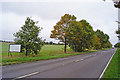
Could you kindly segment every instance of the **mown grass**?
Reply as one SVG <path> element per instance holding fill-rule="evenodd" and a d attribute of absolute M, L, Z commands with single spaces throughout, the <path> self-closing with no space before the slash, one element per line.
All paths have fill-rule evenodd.
<path fill-rule="evenodd" d="M 120 66 L 120 49 L 117 49 L 115 54 L 108 67 L 105 73 L 104 72 L 103 80 L 106 79 L 111 79 L 118 78 L 119 80 L 120 76 L 120 68 L 119 70 Z"/>
<path fill-rule="evenodd" d="M 38 54 L 38 55 L 33 54 L 35 55 L 29 54 L 26 58 L 25 53 L 12 53 L 14 52 L 10 53 L 13 55 L 8 57 L 8 55 L 9 43 L 4 43 L 0 43 L 0 46 L 2 44 L 2 54 L 1 52 L 2 56 L 2 65 L 6 65 L 15 64 L 23 63 L 36 61 L 43 60 L 47 60 L 51 59 L 62 58 L 75 55 L 81 54 L 85 54 L 86 53 L 98 51 L 99 50 L 92 50 L 84 52 L 74 52 L 73 49 L 72 51 L 68 45 L 67 47 L 67 53 L 64 53 L 64 45 L 44 45 L 41 50 Z M 105 50 L 107 49 L 102 49 Z"/>
<path fill-rule="evenodd" d="M 47 60 L 51 59 L 62 58 L 75 55 L 81 54 L 88 53 L 88 52 L 75 52 L 77 53 L 73 53 L 59 54 L 52 55 L 50 56 L 51 55 L 38 56 L 40 55 L 34 56 L 23 57 L 17 58 L 3 58 L 2 61 L 2 65 L 16 64 L 23 63 L 36 61 L 43 60 Z M 93 52 L 94 51 L 89 51 L 89 52 Z"/>
<path fill-rule="evenodd" d="M 85 52 L 74 52 L 74 51 L 70 49 L 71 48 L 67 46 L 67 53 L 64 53 L 64 45 L 44 45 L 41 50 L 38 54 L 39 55 L 29 55 L 26 57 L 24 53 L 10 53 L 13 55 L 8 57 L 8 55 L 9 43 L 2 43 L 2 54 L 1 52 L 2 56 L 2 65 L 6 65 L 15 64 L 23 63 L 37 61 L 42 60 L 46 60 L 58 58 L 63 58 L 64 57 L 71 56 L 75 55 L 82 54 L 90 52 L 94 52 L 96 50 L 92 51 L 94 50 L 91 51 Z"/>
<path fill-rule="evenodd" d="M 62 58 L 75 55 L 88 53 L 91 52 L 95 52 L 93 51 L 90 51 L 86 52 L 78 52 L 70 53 L 60 54 L 58 53 L 57 55 L 57 53 L 53 55 L 38 55 L 34 56 L 36 55 L 33 56 L 21 57 L 14 57 L 6 58 L 2 58 L 2 65 L 6 65 L 15 64 L 23 63 L 36 61 L 43 60 L 47 60 L 51 59 Z"/>
<path fill-rule="evenodd" d="M 39 57 L 40 56 L 51 55 L 60 54 L 64 54 L 64 45 L 44 45 L 41 50 L 42 51 L 38 52 Z M 2 45 L 2 53 L 1 53 L 3 58 L 10 58 L 8 57 L 9 43 L 1 43 L 0 45 Z M 11 55 L 12 53 L 12 57 L 24 57 L 25 55 L 25 53 L 20 53 L 12 52 Z M 67 45 L 67 53 L 71 53 L 75 51 L 71 50 Z M 31 56 L 31 54 L 27 54 L 30 56 Z"/>
<path fill-rule="evenodd" d="M 2 56 L 7 55 L 8 52 L 9 46 L 10 43 L 3 43 L 3 42 L 0 42 L 1 50 L 0 50 L 0 53 L 2 54 Z M 2 53 L 1 52 L 2 52 Z"/>

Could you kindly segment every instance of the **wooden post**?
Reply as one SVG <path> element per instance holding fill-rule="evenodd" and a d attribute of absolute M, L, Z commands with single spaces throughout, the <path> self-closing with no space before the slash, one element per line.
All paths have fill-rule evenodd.
<path fill-rule="evenodd" d="M 11 52 L 8 52 L 8 58 L 10 54 L 11 57 L 12 56 Z"/>

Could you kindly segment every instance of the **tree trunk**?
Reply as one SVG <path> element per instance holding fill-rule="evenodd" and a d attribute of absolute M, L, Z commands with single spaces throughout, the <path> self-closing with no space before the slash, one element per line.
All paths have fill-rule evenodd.
<path fill-rule="evenodd" d="M 67 48 L 66 37 L 65 40 L 65 44 L 64 53 L 66 53 L 66 46 Z"/>
<path fill-rule="evenodd" d="M 37 56 L 37 50 L 33 52 L 36 54 Z"/>
<path fill-rule="evenodd" d="M 28 53 L 28 52 L 27 48 L 26 51 L 26 57 Z"/>

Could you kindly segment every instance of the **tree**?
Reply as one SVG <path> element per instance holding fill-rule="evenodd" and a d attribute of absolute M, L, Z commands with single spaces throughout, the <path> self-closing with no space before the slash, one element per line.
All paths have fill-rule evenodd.
<path fill-rule="evenodd" d="M 98 37 L 99 37 L 101 45 L 101 48 L 106 48 L 105 44 L 109 41 L 109 36 L 108 35 L 103 33 L 103 31 L 98 30 L 95 32 Z"/>
<path fill-rule="evenodd" d="M 84 39 L 83 41 L 83 38 L 86 34 L 82 26 L 81 27 L 81 23 L 76 21 L 72 21 L 70 27 L 69 28 L 69 32 L 67 32 L 67 37 L 69 46 L 76 52 L 80 52 L 84 50 L 83 43 Z"/>
<path fill-rule="evenodd" d="M 101 45 L 100 40 L 97 36 L 95 33 L 93 38 L 94 44 L 93 42 L 94 49 L 100 49 Z"/>
<path fill-rule="evenodd" d="M 114 47 L 119 48 L 120 48 L 120 43 L 116 43 L 114 46 Z"/>
<path fill-rule="evenodd" d="M 39 36 L 39 32 L 43 29 L 41 28 L 36 24 L 38 24 L 38 20 L 37 22 L 34 22 L 30 17 L 27 17 L 26 21 L 25 19 L 25 25 L 24 25 L 20 28 L 22 29 L 12 35 L 16 36 L 15 37 L 15 41 L 17 44 L 21 44 L 22 46 L 22 50 L 26 50 L 25 51 L 27 57 L 28 53 L 34 52 L 31 54 L 35 53 L 37 56 L 37 52 L 40 51 L 40 50 L 44 43 L 44 41 L 40 40 L 42 39 L 37 36 Z"/>
<path fill-rule="evenodd" d="M 67 37 L 69 46 L 75 51 L 78 52 L 85 51 L 83 50 L 88 49 L 92 46 L 92 42 L 91 39 L 92 41 L 92 36 L 94 32 L 92 28 L 89 23 L 85 20 L 80 20 L 82 21 L 72 21 L 70 25 L 69 30 L 67 33 Z"/>
<path fill-rule="evenodd" d="M 93 38 L 93 36 L 95 33 L 93 30 L 92 26 L 90 25 L 91 24 L 86 21 L 87 20 L 82 20 L 80 21 L 81 23 L 83 28 L 87 34 L 87 35 L 83 37 L 84 42 L 85 41 L 83 46 L 88 49 L 92 48 L 93 46 L 93 41 L 94 43 Z"/>
<path fill-rule="evenodd" d="M 66 15 L 62 16 L 60 21 L 57 22 L 59 23 L 56 23 L 55 27 L 54 25 L 54 30 L 50 31 L 52 32 L 50 36 L 50 38 L 54 38 L 58 40 L 59 40 L 65 44 L 64 52 L 66 53 L 66 49 L 67 45 L 66 47 L 67 43 L 67 37 L 66 39 L 67 34 L 65 34 L 69 31 L 68 30 L 70 23 L 70 21 L 75 21 L 76 19 L 77 18 L 73 15 L 65 14 Z"/>
<path fill-rule="evenodd" d="M 112 48 L 112 43 L 111 45 L 110 41 L 107 41 L 106 45 L 105 43 L 104 46 L 106 48 Z"/>
<path fill-rule="evenodd" d="M 48 43 L 51 45 L 53 45 L 53 42 L 51 41 Z"/>

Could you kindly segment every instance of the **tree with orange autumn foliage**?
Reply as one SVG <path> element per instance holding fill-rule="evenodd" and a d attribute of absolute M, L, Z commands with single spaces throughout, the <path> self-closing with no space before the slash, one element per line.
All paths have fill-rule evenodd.
<path fill-rule="evenodd" d="M 93 38 L 94 44 L 93 42 L 94 49 L 100 49 L 101 47 L 101 45 L 100 40 L 96 34 L 94 34 Z"/>
<path fill-rule="evenodd" d="M 60 21 L 58 21 L 54 27 L 54 30 L 50 31 L 52 32 L 50 36 L 50 38 L 54 38 L 58 40 L 60 40 L 61 43 L 62 41 L 65 45 L 64 52 L 66 53 L 67 42 L 67 38 L 66 38 L 69 26 L 70 26 L 71 22 L 71 21 L 75 21 L 76 19 L 77 18 L 73 15 L 65 14 L 65 15 L 61 17 Z"/>
<path fill-rule="evenodd" d="M 102 31 L 98 30 L 95 32 L 90 24 L 90 22 L 89 24 L 86 20 L 76 21 L 76 17 L 73 15 L 65 14 L 65 15 L 61 17 L 60 21 L 58 21 L 54 27 L 54 30 L 50 31 L 52 32 L 50 36 L 51 38 L 55 38 L 55 39 L 59 40 L 65 44 L 64 52 L 66 52 L 66 46 L 68 43 L 69 47 L 70 47 L 76 52 L 81 52 L 87 49 L 99 49 L 108 47 L 112 46 L 110 45 L 111 43 L 107 41 L 109 41 L 109 37 L 108 35 L 103 33 Z"/>

